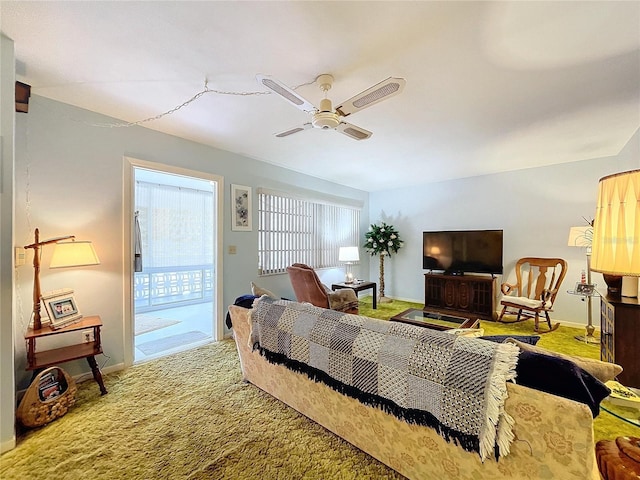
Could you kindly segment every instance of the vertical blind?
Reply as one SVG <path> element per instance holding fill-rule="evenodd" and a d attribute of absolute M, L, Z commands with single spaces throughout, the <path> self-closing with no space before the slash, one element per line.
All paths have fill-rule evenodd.
<path fill-rule="evenodd" d="M 142 246 L 143 264 L 145 268 L 202 265 L 213 263 L 213 213 L 214 201 L 213 192 L 189 188 L 138 181 L 136 185 L 136 208 L 139 212 Z"/>
<path fill-rule="evenodd" d="M 359 233 L 360 209 L 356 207 L 326 202 L 306 200 L 282 193 L 258 191 L 258 233 L 258 264 L 259 275 L 286 273 L 286 267 L 294 263 L 304 263 L 313 268 L 339 267 L 338 257 L 339 247 L 359 245 Z"/>

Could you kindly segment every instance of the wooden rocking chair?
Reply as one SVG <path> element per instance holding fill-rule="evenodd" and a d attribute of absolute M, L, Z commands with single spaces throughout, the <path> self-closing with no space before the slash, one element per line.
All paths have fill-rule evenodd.
<path fill-rule="evenodd" d="M 559 258 L 546 258 L 526 257 L 518 260 L 516 264 L 516 284 L 502 283 L 501 290 L 504 295 L 500 302 L 503 308 L 498 319 L 499 323 L 506 313 L 517 314 L 516 322 L 529 318 L 535 318 L 535 325 L 534 329 L 536 333 L 546 333 L 555 330 L 560 326 L 559 322 L 552 326 L 549 315 L 560 287 L 567 271 L 567 262 Z M 549 329 L 548 331 L 539 332 L 539 317 L 540 313 L 544 313 Z M 551 269 L 550 279 L 546 276 Z"/>

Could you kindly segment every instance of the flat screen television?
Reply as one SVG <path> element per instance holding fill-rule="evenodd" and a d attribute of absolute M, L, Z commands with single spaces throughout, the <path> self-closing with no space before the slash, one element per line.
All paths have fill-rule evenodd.
<path fill-rule="evenodd" d="M 435 231 L 423 232 L 423 269 L 443 271 L 447 274 L 481 273 L 492 274 L 503 274 L 503 230 L 467 230 L 463 231 Z"/>

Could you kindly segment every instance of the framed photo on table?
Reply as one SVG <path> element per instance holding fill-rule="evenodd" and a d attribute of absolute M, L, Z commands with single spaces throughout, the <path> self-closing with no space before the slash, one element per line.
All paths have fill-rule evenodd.
<path fill-rule="evenodd" d="M 576 283 L 575 292 L 577 294 L 588 296 L 593 295 L 594 291 L 595 285 L 591 284 L 581 283 Z"/>
<path fill-rule="evenodd" d="M 252 188 L 246 186 L 231 184 L 231 207 L 232 231 L 252 231 Z"/>
<path fill-rule="evenodd" d="M 64 289 L 46 293 L 41 296 L 41 300 L 44 305 L 50 320 L 51 328 L 56 329 L 75 322 L 82 318 L 82 316 L 79 311 L 73 294 L 73 290 L 69 289 Z"/>

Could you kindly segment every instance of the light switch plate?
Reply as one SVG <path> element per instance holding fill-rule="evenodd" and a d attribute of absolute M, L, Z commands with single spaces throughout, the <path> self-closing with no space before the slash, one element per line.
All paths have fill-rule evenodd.
<path fill-rule="evenodd" d="M 25 264 L 26 262 L 26 250 L 22 247 L 15 247 L 15 266 L 21 266 Z"/>

